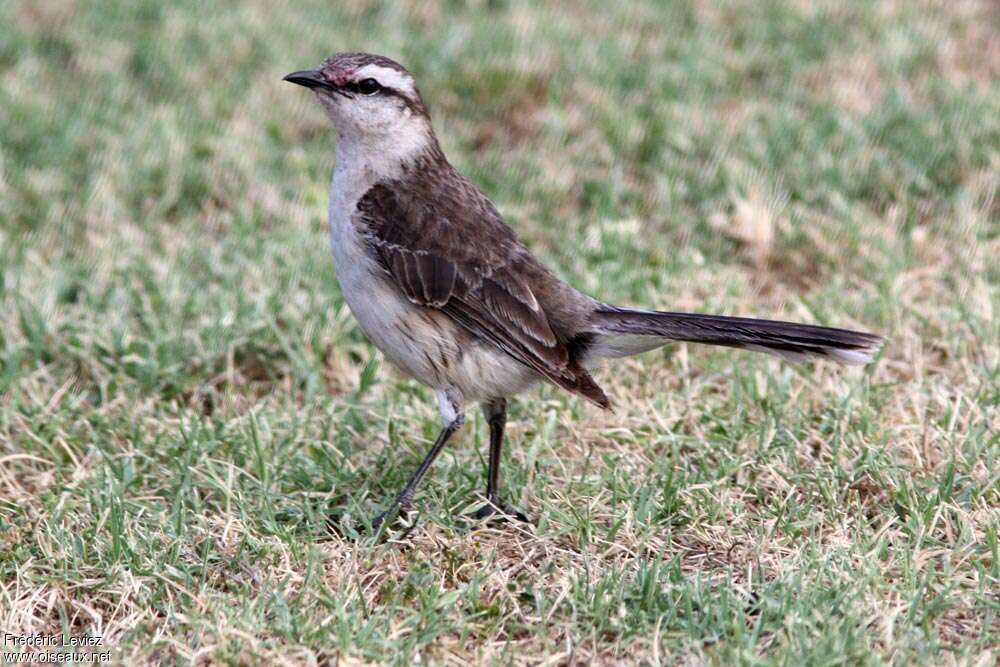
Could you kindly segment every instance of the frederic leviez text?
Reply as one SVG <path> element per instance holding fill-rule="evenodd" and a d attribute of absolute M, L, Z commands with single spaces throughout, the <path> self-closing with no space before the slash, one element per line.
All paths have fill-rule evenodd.
<path fill-rule="evenodd" d="M 14 648 L 19 650 L 3 652 L 3 664 L 15 664 L 21 662 L 29 662 L 34 664 L 76 662 L 94 663 L 107 662 L 111 660 L 111 650 L 97 651 L 102 645 L 102 637 L 97 635 L 70 636 L 37 634 L 23 635 L 16 635 L 4 632 L 4 648 Z"/>

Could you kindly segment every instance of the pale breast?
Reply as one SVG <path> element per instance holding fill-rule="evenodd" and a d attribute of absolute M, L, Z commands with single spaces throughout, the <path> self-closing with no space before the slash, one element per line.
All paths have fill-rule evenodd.
<path fill-rule="evenodd" d="M 449 369 L 460 357 L 459 338 L 461 333 L 446 316 L 411 303 L 388 279 L 384 271 L 377 265 L 365 246 L 363 238 L 348 221 L 334 221 L 331 227 L 333 256 L 337 275 L 344 298 L 362 330 L 393 364 L 415 379 L 430 386 L 441 386 Z"/>

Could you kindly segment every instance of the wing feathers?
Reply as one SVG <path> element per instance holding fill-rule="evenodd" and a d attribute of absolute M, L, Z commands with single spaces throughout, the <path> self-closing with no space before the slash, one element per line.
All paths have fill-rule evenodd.
<path fill-rule="evenodd" d="M 466 201 L 451 193 L 375 185 L 358 203 L 359 220 L 372 252 L 405 296 L 413 303 L 442 310 L 462 326 L 560 386 L 580 394 L 604 408 L 610 405 L 605 395 L 572 356 L 566 342 L 555 333 L 540 302 L 523 274 L 530 257 L 485 197 L 455 172 L 447 175 Z M 425 184 L 436 181 L 425 177 L 420 182 Z"/>
<path fill-rule="evenodd" d="M 420 261 L 421 273 L 425 297 L 428 305 L 435 307 L 442 307 L 450 298 L 454 289 L 457 273 L 454 262 L 429 254 L 421 254 L 417 256 Z"/>
<path fill-rule="evenodd" d="M 525 285 L 520 294 L 514 294 L 503 285 L 492 278 L 486 278 L 479 289 L 482 300 L 497 317 L 501 321 L 515 326 L 520 334 L 524 334 L 547 347 L 557 347 L 558 341 L 544 315 L 537 307 L 537 302 L 530 290 Z"/>

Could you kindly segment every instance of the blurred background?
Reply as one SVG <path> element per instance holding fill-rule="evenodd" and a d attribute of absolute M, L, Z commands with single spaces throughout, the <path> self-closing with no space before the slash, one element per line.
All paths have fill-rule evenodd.
<path fill-rule="evenodd" d="M 322 660 L 499 659 L 573 649 L 578 660 L 638 659 L 928 660 L 944 649 L 970 661 L 988 659 L 996 642 L 1000 350 L 1000 9 L 990 0 L 562 2 L 208 2 L 9 0 L 0 4 L 0 545 L 0 627 L 11 630 L 100 632 L 133 660 Z M 336 137 L 311 95 L 279 79 L 339 51 L 370 51 L 396 58 L 415 74 L 447 156 L 488 194 L 527 244 L 576 287 L 608 301 L 640 306 L 791 319 L 888 333 L 892 341 L 875 368 L 855 373 L 798 367 L 724 350 L 672 348 L 601 374 L 621 408 L 606 416 L 546 387 L 530 393 L 517 409 L 508 481 L 514 498 L 543 517 L 535 535 L 515 540 L 458 534 L 448 513 L 480 490 L 482 420 L 441 465 L 421 502 L 431 515 L 409 552 L 324 538 L 323 511 L 346 506 L 367 514 L 406 477 L 436 425 L 427 392 L 382 366 L 340 300 L 324 223 Z M 749 616 L 744 598 L 767 601 Z"/>

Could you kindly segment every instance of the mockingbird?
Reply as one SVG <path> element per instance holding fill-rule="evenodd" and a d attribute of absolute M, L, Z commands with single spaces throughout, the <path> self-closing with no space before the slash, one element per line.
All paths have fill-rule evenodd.
<path fill-rule="evenodd" d="M 758 319 L 632 309 L 603 303 L 565 284 L 530 253 L 504 221 L 492 202 L 448 162 L 440 147 L 427 110 L 411 74 L 400 64 L 384 56 L 345 52 L 328 58 L 319 69 L 292 72 L 283 79 L 311 89 L 337 131 L 336 162 L 329 194 L 329 220 L 334 262 L 344 297 L 363 331 L 395 366 L 435 391 L 443 426 L 425 459 L 387 510 L 373 520 L 376 527 L 393 512 L 409 508 L 417 486 L 447 441 L 463 425 L 465 405 L 480 402 L 490 427 L 490 446 L 485 505 L 474 514 L 478 519 L 498 514 L 527 520 L 521 512 L 502 502 L 497 490 L 508 399 L 543 379 L 581 396 L 600 407 L 609 408 L 611 402 L 587 370 L 604 360 L 646 352 L 671 341 L 695 342 L 766 352 L 792 359 L 814 357 L 852 364 L 868 364 L 883 342 L 882 336 L 841 329 Z"/>

